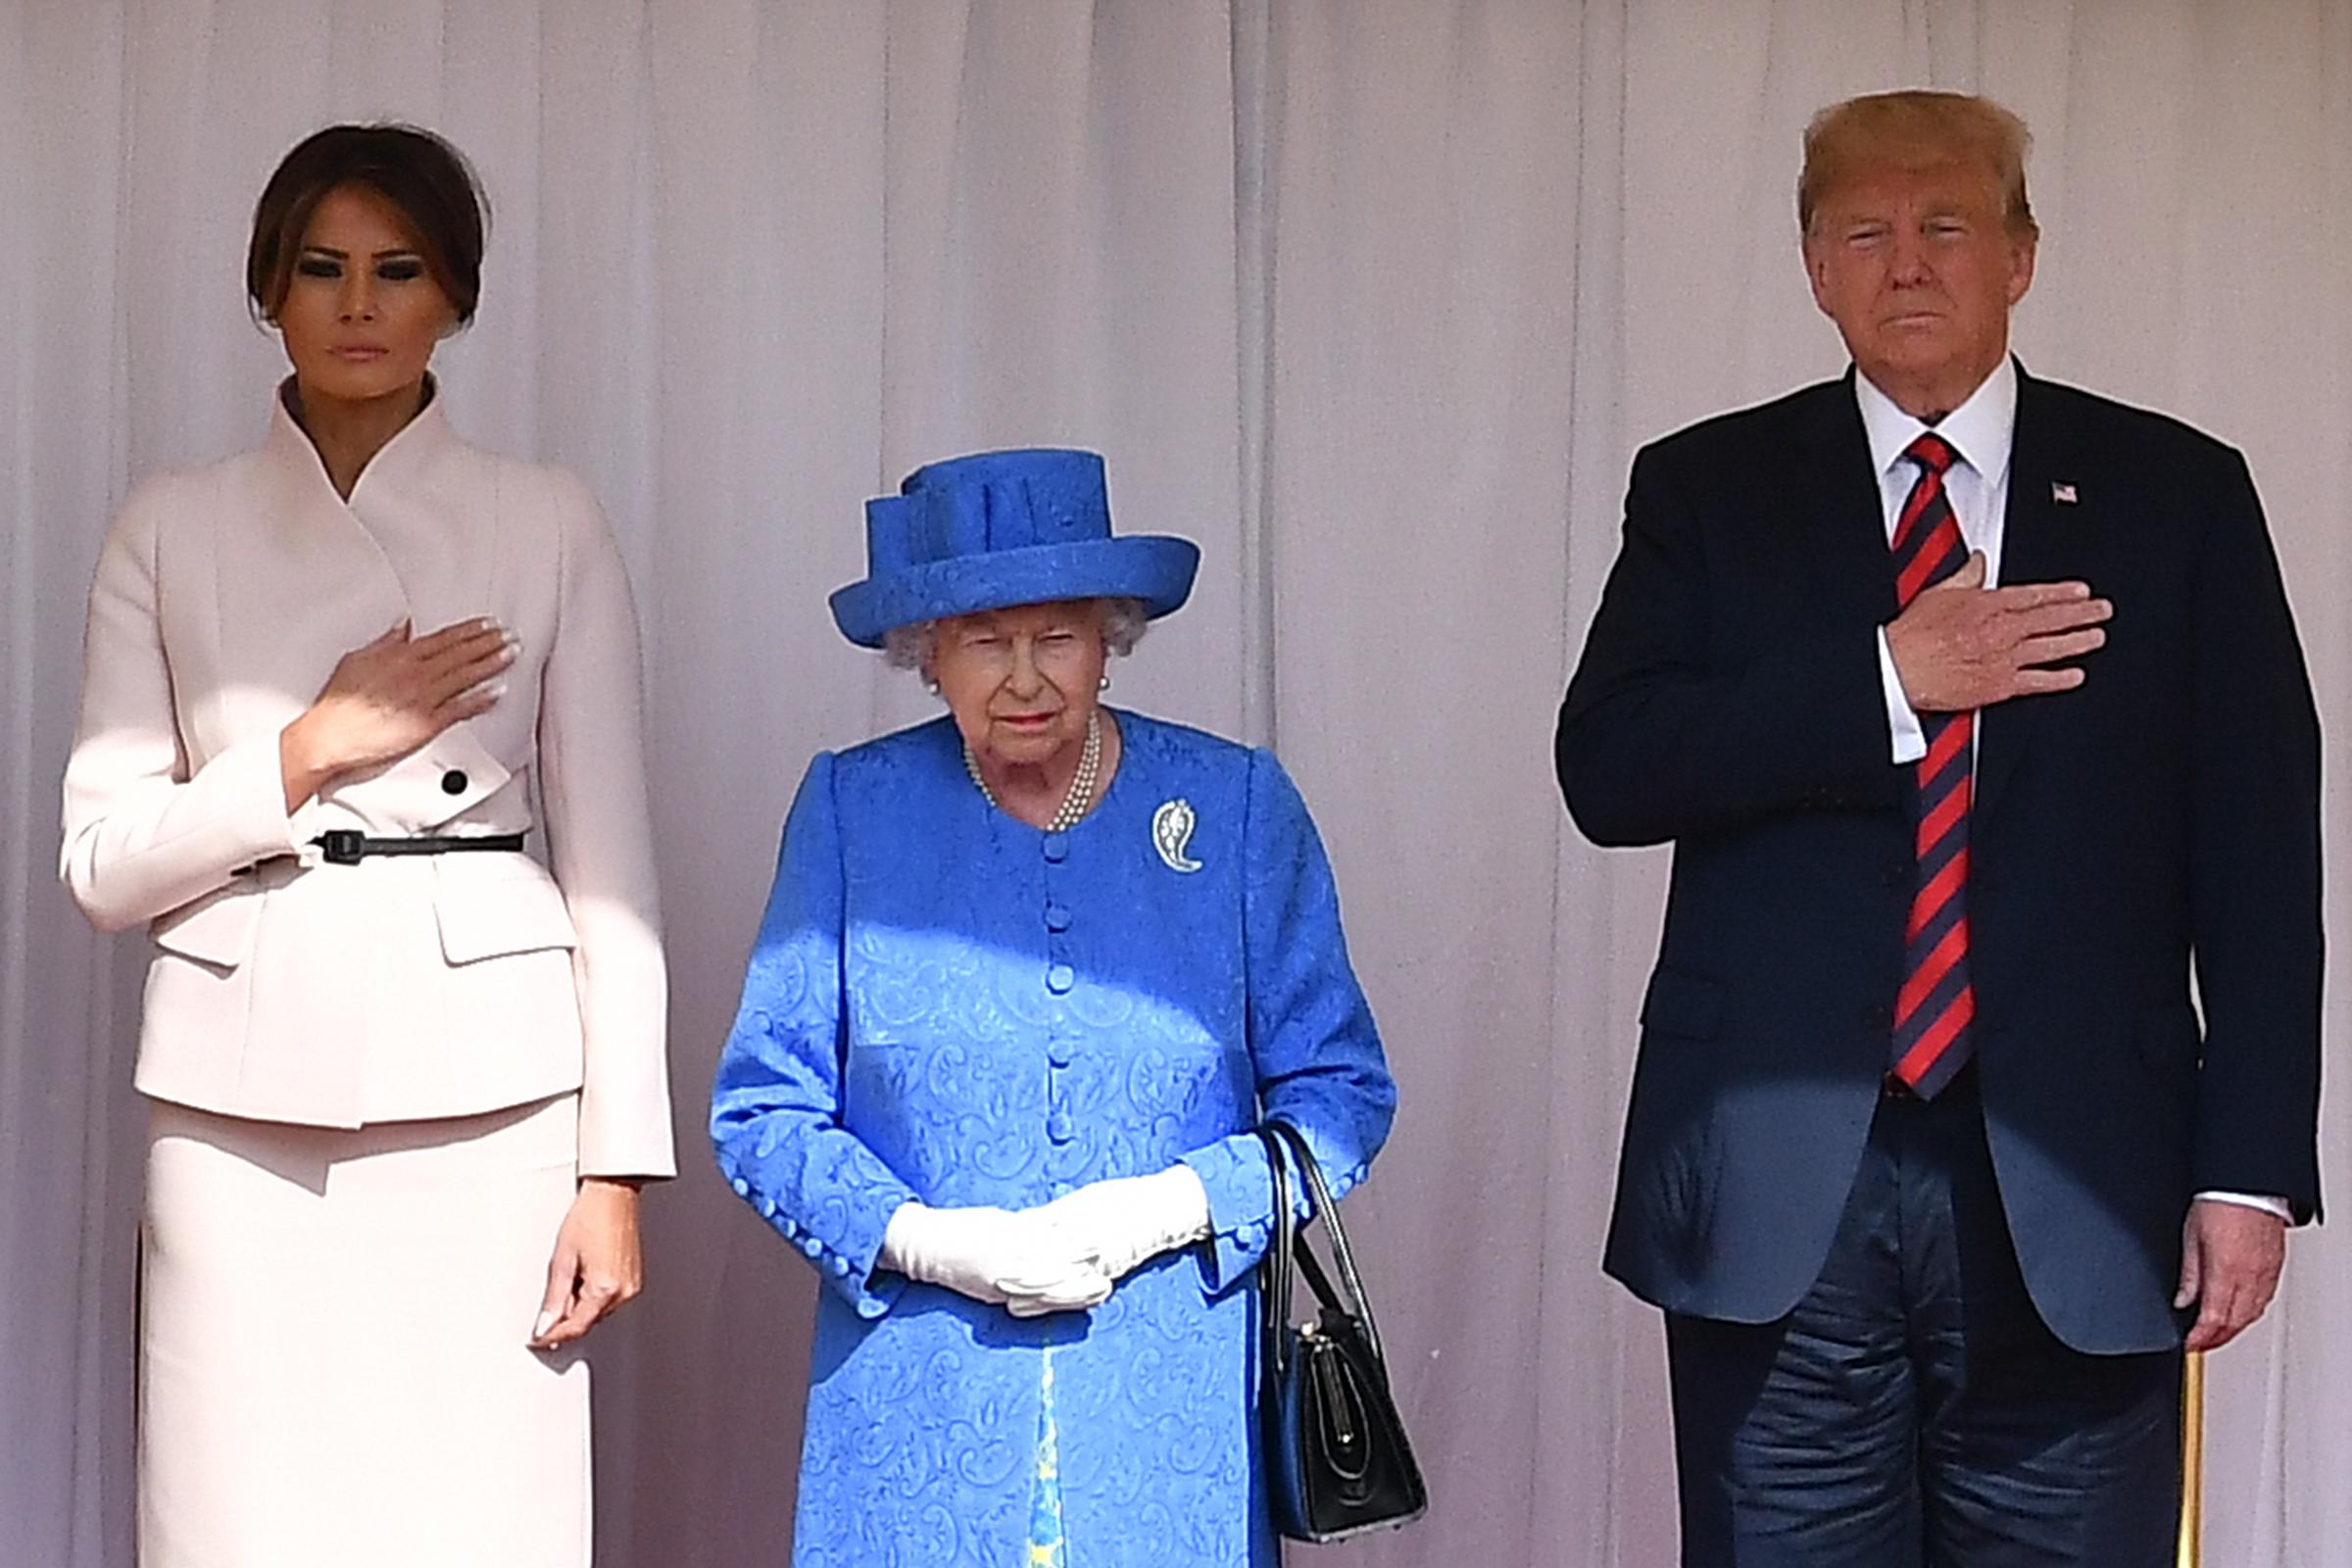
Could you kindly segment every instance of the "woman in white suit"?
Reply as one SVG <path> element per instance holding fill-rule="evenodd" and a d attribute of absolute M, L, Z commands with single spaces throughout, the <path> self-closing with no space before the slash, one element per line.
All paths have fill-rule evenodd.
<path fill-rule="evenodd" d="M 140 486 L 107 537 L 91 595 L 80 725 L 65 782 L 63 877 L 85 912 L 107 931 L 145 923 L 153 940 L 135 1085 L 151 1101 L 141 1318 L 140 1523 L 144 1566 L 580 1568 L 588 1559 L 588 1370 L 572 1344 L 639 1287 L 636 1184 L 674 1171 L 663 1056 L 664 983 L 642 771 L 637 626 L 615 546 L 589 493 L 567 474 L 477 451 L 451 433 L 426 368 L 437 343 L 474 314 L 484 228 L 478 187 L 454 148 L 411 127 L 340 125 L 289 153 L 256 207 L 247 289 L 292 362 L 258 450 Z"/>

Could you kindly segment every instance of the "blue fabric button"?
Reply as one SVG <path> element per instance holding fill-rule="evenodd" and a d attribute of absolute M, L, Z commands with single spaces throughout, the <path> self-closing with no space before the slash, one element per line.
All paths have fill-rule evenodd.
<path fill-rule="evenodd" d="M 773 1218 L 777 1205 L 774 1199 L 768 1195 L 762 1194 L 757 1201 L 758 1211 L 765 1218 Z"/>
<path fill-rule="evenodd" d="M 1049 1137 L 1055 1145 L 1067 1145 L 1075 1136 L 1075 1120 L 1065 1111 L 1056 1110 L 1047 1118 L 1046 1129 Z"/>
<path fill-rule="evenodd" d="M 814 1236 L 804 1237 L 801 1246 L 806 1254 L 813 1258 L 819 1255 L 823 1250 L 821 1244 Z"/>
<path fill-rule="evenodd" d="M 748 1181 L 740 1176 L 736 1176 L 731 1183 L 732 1189 L 739 1198 L 748 1197 L 750 1189 Z"/>
<path fill-rule="evenodd" d="M 1057 1039 L 1050 1043 L 1048 1050 L 1048 1059 L 1054 1068 L 1067 1068 L 1073 1063 L 1075 1053 L 1075 1044 L 1067 1040 Z"/>
<path fill-rule="evenodd" d="M 1043 842 L 1043 853 L 1048 862 L 1060 863 L 1066 860 L 1068 856 L 1068 842 L 1066 833 L 1056 832 L 1045 835 Z"/>
<path fill-rule="evenodd" d="M 887 1303 L 879 1298 L 869 1295 L 860 1298 L 856 1307 L 860 1316 L 869 1319 L 880 1317 L 888 1308 Z"/>
<path fill-rule="evenodd" d="M 799 1228 L 796 1221 L 789 1217 L 783 1217 L 777 1221 L 782 1234 L 788 1239 L 795 1237 L 799 1234 Z"/>
<path fill-rule="evenodd" d="M 849 1271 L 849 1260 L 844 1256 L 837 1254 L 831 1258 L 831 1266 L 834 1273 L 838 1276 L 846 1276 Z"/>
<path fill-rule="evenodd" d="M 1066 995 L 1074 986 L 1075 975 L 1072 966 L 1066 963 L 1054 963 L 1048 970 L 1047 981 L 1048 989 L 1056 995 Z"/>
<path fill-rule="evenodd" d="M 1068 907 L 1057 903 L 1048 903 L 1045 911 L 1045 922 L 1048 930 L 1057 933 L 1066 932 L 1071 926 L 1071 912 Z"/>

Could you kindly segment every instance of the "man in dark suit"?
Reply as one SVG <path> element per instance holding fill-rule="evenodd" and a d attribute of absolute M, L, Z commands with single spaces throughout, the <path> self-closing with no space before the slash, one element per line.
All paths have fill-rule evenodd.
<path fill-rule="evenodd" d="M 2007 354 L 2009 314 L 2032 282 L 2037 233 L 2025 193 L 2025 125 L 1992 103 L 1952 94 L 1898 92 L 1836 105 L 1809 127 L 1798 208 L 1808 278 L 1855 363 L 1847 376 L 1666 437 L 1635 460 L 1620 555 L 1560 714 L 1555 761 L 1571 815 L 1596 844 L 1676 846 L 1662 949 L 1647 994 L 1605 1267 L 1666 1312 L 1687 1565 L 1912 1568 L 1916 1565 L 2170 1564 L 2177 1531 L 2181 1350 L 2221 1346 L 2260 1315 L 2277 1286 L 2288 1225 L 2316 1218 L 2321 949 L 2317 719 L 2274 552 L 2240 455 L 2176 421 L 2029 376 Z"/>

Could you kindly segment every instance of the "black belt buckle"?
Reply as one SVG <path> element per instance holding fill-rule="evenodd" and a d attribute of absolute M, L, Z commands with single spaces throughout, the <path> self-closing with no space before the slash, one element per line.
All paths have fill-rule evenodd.
<path fill-rule="evenodd" d="M 357 865 L 364 858 L 366 847 L 366 837 L 361 831 L 350 829 L 331 829 L 315 837 L 312 843 L 320 849 L 322 860 L 326 863 L 342 865 Z"/>

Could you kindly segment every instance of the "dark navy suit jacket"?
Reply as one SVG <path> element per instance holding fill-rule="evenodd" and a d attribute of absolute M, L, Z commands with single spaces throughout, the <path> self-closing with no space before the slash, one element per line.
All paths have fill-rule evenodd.
<path fill-rule="evenodd" d="M 2218 1189 L 2284 1196 L 2300 1220 L 2316 1217 L 2321 931 L 2317 716 L 2273 548 L 2240 454 L 2174 420 L 2021 374 L 2002 566 L 2010 584 L 2082 578 L 2116 605 L 2106 646 L 2086 659 L 2082 687 L 2000 704 L 1983 714 L 1971 833 L 1971 957 L 1984 1115 L 2004 1208 L 2030 1295 L 2054 1333 L 2079 1350 L 2113 1353 L 2173 1348 L 2181 1223 L 2193 1192 Z M 1622 548 L 1560 713 L 1555 763 L 1571 815 L 1598 845 L 1675 845 L 1662 947 L 1646 999 L 1605 1268 L 1642 1297 L 1674 1312 L 1759 1323 L 1788 1312 L 1825 1262 L 1881 1092 L 1911 876 L 1903 777 L 1893 762 L 1873 629 L 1896 613 L 1883 512 L 1850 375 L 1693 426 L 1642 450 L 1633 466 Z"/>

